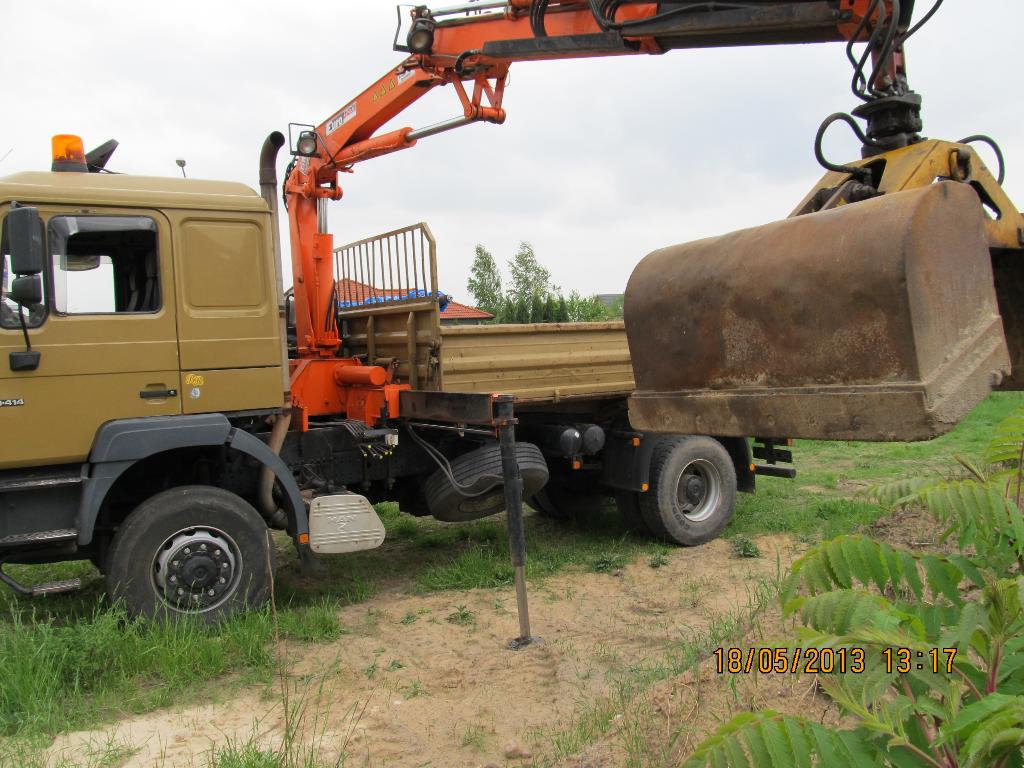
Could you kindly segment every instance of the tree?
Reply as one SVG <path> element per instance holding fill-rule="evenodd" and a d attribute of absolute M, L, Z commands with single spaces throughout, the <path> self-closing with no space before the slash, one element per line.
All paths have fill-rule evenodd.
<path fill-rule="evenodd" d="M 619 295 L 610 306 L 606 308 L 607 319 L 622 319 L 624 316 L 624 295 Z"/>
<path fill-rule="evenodd" d="M 540 294 L 534 294 L 531 301 L 530 321 L 534 323 L 540 323 L 545 322 L 544 317 L 544 313 L 545 305 L 544 300 Z"/>
<path fill-rule="evenodd" d="M 543 297 L 550 293 L 558 290 L 552 285 L 550 271 L 540 265 L 532 247 L 529 243 L 524 241 L 520 245 L 519 249 L 508 263 L 511 276 L 511 285 L 508 292 L 516 301 L 521 298 L 528 302 L 532 302 L 534 296 Z"/>
<path fill-rule="evenodd" d="M 530 310 L 529 305 L 524 297 L 520 297 L 515 300 L 513 318 L 512 322 L 522 324 L 529 323 L 530 319 Z"/>
<path fill-rule="evenodd" d="M 607 309 L 596 295 L 588 297 L 583 297 L 576 291 L 572 291 L 566 303 L 569 320 L 573 322 L 596 322 L 608 319 Z"/>
<path fill-rule="evenodd" d="M 515 304 L 507 295 L 501 302 L 499 310 L 496 314 L 496 322 L 501 323 L 515 323 Z"/>
<path fill-rule="evenodd" d="M 502 282 L 500 273 L 492 254 L 478 243 L 475 248 L 475 254 L 471 269 L 471 275 L 467 282 L 468 289 L 478 307 L 492 314 L 497 315 L 502 307 Z"/>
<path fill-rule="evenodd" d="M 570 322 L 570 317 L 566 301 L 563 295 L 559 295 L 556 317 L 556 322 L 563 323 Z"/>
<path fill-rule="evenodd" d="M 557 305 L 554 293 L 549 293 L 544 308 L 543 319 L 542 321 L 546 323 L 552 323 L 557 322 Z"/>

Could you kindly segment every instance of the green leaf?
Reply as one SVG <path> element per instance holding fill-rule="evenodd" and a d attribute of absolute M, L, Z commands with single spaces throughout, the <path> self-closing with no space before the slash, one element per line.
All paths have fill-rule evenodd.
<path fill-rule="evenodd" d="M 942 594 L 955 605 L 960 605 L 963 601 L 959 591 L 959 584 L 963 575 L 959 568 L 949 562 L 932 557 L 926 556 L 921 560 L 926 576 L 929 589 L 934 594 Z"/>
<path fill-rule="evenodd" d="M 789 745 L 789 752 L 793 759 L 792 764 L 794 768 L 811 768 L 812 764 L 807 734 L 798 721 L 786 717 L 781 724 Z"/>
<path fill-rule="evenodd" d="M 899 551 L 898 554 L 901 559 L 903 575 L 907 585 L 919 601 L 923 595 L 923 589 L 917 569 L 917 564 L 915 559 L 910 553 L 903 551 Z"/>

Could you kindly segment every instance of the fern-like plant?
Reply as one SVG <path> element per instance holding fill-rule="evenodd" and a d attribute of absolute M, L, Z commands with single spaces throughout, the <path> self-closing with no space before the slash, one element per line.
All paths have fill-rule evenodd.
<path fill-rule="evenodd" d="M 770 712 L 744 713 L 722 726 L 692 754 L 685 768 L 764 768 L 872 766 L 899 768 L 1023 768 L 1024 760 L 1024 518 L 1020 512 L 1024 485 L 1024 409 L 1017 409 L 995 431 L 981 467 L 958 458 L 966 477 L 958 480 L 906 481 L 874 489 L 875 499 L 892 506 L 921 504 L 943 525 L 943 541 L 956 540 L 959 552 L 951 555 L 904 550 L 861 536 L 844 536 L 816 545 L 795 563 L 781 594 L 783 612 L 803 625 L 788 642 L 790 658 L 827 648 L 836 659 L 843 650 L 846 669 L 817 676 L 822 689 L 840 706 L 852 727 L 828 728 L 807 719 Z"/>

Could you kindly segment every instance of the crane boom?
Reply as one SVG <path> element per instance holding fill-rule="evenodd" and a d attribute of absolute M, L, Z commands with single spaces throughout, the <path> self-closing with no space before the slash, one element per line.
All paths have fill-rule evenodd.
<path fill-rule="evenodd" d="M 395 48 L 410 55 L 319 125 L 301 132 L 286 183 L 296 284 L 297 345 L 300 411 L 329 414 L 334 399 L 300 394 L 329 392 L 341 343 L 326 202 L 343 196 L 337 177 L 365 160 L 414 146 L 420 139 L 475 122 L 505 122 L 503 100 L 509 69 L 517 61 L 656 54 L 684 48 L 844 41 L 854 72 L 850 90 L 863 102 L 855 110 L 826 117 L 816 137 L 815 156 L 829 173 L 786 223 L 653 253 L 636 266 L 625 295 L 625 323 L 637 388 L 630 400 L 630 422 L 638 430 L 684 434 L 886 440 L 927 439 L 950 429 L 994 386 L 1020 387 L 1023 377 L 1010 378 L 1011 363 L 1024 370 L 1024 324 L 1016 309 L 1024 274 L 1024 221 L 969 144 L 979 136 L 955 143 L 921 139 L 920 97 L 908 87 L 902 46 L 940 6 L 940 0 L 912 27 L 913 0 L 778 0 L 641 2 L 637 0 L 511 0 L 465 4 L 444 9 L 411 8 L 406 32 L 400 22 Z M 378 132 L 426 93 L 450 84 L 461 107 L 456 117 L 433 126 Z M 862 160 L 841 166 L 825 160 L 821 140 L 830 124 L 845 121 L 862 141 Z M 386 391 L 378 395 L 380 404 L 399 400 Z M 828 284 L 836 288 L 827 300 L 819 289 Z"/>
<path fill-rule="evenodd" d="M 511 0 L 471 3 L 433 11 L 423 5 L 412 8 L 404 44 L 399 44 L 401 17 L 395 48 L 411 55 L 303 136 L 308 144 L 284 181 L 289 210 L 299 356 L 334 356 L 340 344 L 334 316 L 333 241 L 326 229 L 325 202 L 343 197 L 337 175 L 366 160 L 415 146 L 419 139 L 476 122 L 504 123 L 503 97 L 509 68 L 514 62 L 663 53 L 671 49 L 804 43 L 874 41 L 882 29 L 907 30 L 914 0 L 754 0 L 750 2 L 637 2 L 630 0 Z M 459 115 L 445 122 L 417 130 L 406 127 L 378 135 L 379 130 L 436 87 L 451 85 L 459 100 Z M 904 79 L 901 49 L 870 48 L 888 71 L 876 66 L 871 79 L 885 80 L 895 89 Z"/>

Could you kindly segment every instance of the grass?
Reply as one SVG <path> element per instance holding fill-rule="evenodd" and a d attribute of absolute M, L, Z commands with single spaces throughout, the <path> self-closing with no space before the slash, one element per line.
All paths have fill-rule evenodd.
<path fill-rule="evenodd" d="M 10 609 L 0 627 L 0 659 L 4 659 L 4 672 L 0 679 L 0 735 L 19 737 L 36 737 L 89 726 L 124 712 L 143 712 L 180 702 L 183 697 L 201 693 L 217 679 L 236 672 L 239 683 L 269 681 L 274 663 L 269 648 L 274 633 L 270 609 L 249 612 L 212 629 L 197 622 L 162 623 L 131 620 L 120 609 L 97 604 L 90 614 L 73 613 L 62 618 L 20 606 Z M 317 643 L 337 638 L 342 632 L 335 602 L 321 601 L 281 612 L 279 634 L 286 639 Z"/>
<path fill-rule="evenodd" d="M 772 578 L 758 581 L 748 595 L 746 604 L 730 612 L 712 617 L 706 630 L 694 633 L 676 643 L 658 658 L 648 659 L 644 664 L 628 667 L 608 681 L 609 693 L 579 707 L 568 725 L 550 730 L 542 729 L 532 734 L 531 740 L 550 745 L 551 759 L 556 761 L 579 754 L 585 747 L 616 730 L 626 754 L 626 766 L 643 766 L 663 764 L 653 760 L 649 751 L 652 747 L 646 737 L 645 715 L 649 715 L 650 703 L 646 693 L 655 683 L 677 676 L 693 668 L 722 644 L 743 636 L 766 607 L 774 602 L 781 586 L 781 573 Z"/>
<path fill-rule="evenodd" d="M 743 558 L 757 558 L 761 557 L 760 549 L 755 541 L 743 535 L 738 535 L 731 540 L 734 554 L 738 557 Z"/>
<path fill-rule="evenodd" d="M 755 495 L 740 494 L 734 518 L 724 534 L 731 538 L 740 535 L 751 537 L 767 533 L 786 533 L 804 541 L 827 539 L 872 524 L 884 515 L 884 510 L 860 496 L 867 487 L 899 478 L 920 476 L 948 470 L 951 456 L 979 457 L 994 428 L 1011 409 L 1024 403 L 1024 393 L 992 393 L 956 429 L 932 441 L 916 443 L 869 443 L 798 440 L 793 450 L 797 477 L 795 481 L 766 477 L 757 479 L 758 489 Z"/>
<path fill-rule="evenodd" d="M 90 563 L 74 563 L 42 566 L 11 566 L 12 575 L 29 583 L 78 576 L 87 584 L 81 592 L 32 601 L 0 589 L 0 655 L 5 673 L 0 677 L 0 764 L 32 765 L 30 758 L 10 758 L 11 750 L 48 742 L 54 733 L 96 725 L 125 713 L 143 712 L 191 698 L 207 697 L 228 678 L 240 683 L 270 680 L 273 673 L 271 616 L 265 611 L 255 611 L 214 629 L 184 623 L 174 627 L 132 621 L 102 598 L 102 581 Z M 422 592 L 509 586 L 513 577 L 503 515 L 459 526 L 405 516 L 392 504 L 377 505 L 389 535 L 382 549 L 323 560 L 324 573 L 305 577 L 285 541 L 279 540 L 281 567 L 276 580 L 280 631 L 286 640 L 309 643 L 334 640 L 347 630 L 338 623 L 338 609 L 367 600 L 380 590 L 399 585 Z M 896 478 L 940 471 L 952 455 L 977 456 L 1000 418 L 1024 400 L 1019 393 L 997 393 L 986 399 L 954 432 L 925 444 L 881 444 L 799 441 L 794 449 L 798 478 L 794 481 L 758 477 L 758 494 L 741 494 L 735 515 L 725 534 L 738 548 L 766 533 L 784 533 L 806 541 L 831 537 L 875 522 L 884 510 L 857 496 L 862 488 Z M 666 546 L 629 532 L 610 504 L 594 510 L 584 525 L 557 523 L 535 516 L 527 516 L 528 578 L 534 581 L 568 568 L 610 573 L 642 557 L 654 569 L 667 563 Z M 229 767 L 242 756 L 256 766 L 257 746 L 237 745 L 212 765 Z M 594 709 L 582 731 L 601 731 L 602 714 Z M 368 612 L 366 626 L 347 629 L 371 634 L 378 616 Z M 416 681 L 405 693 L 413 697 L 424 693 Z M 420 616 L 411 613 L 397 620 L 412 625 Z M 697 600 L 696 592 L 681 591 L 681 600 Z"/>
<path fill-rule="evenodd" d="M 476 619 L 474 614 L 464 605 L 459 605 L 453 613 L 449 614 L 446 622 L 460 626 L 471 626 L 476 624 Z"/>

